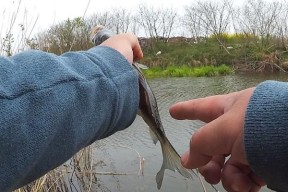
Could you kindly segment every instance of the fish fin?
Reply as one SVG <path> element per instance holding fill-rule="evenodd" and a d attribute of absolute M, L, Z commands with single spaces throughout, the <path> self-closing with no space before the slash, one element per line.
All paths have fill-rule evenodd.
<path fill-rule="evenodd" d="M 149 128 L 149 132 L 154 144 L 156 145 L 157 141 L 158 143 L 158 138 L 157 137 L 151 129 L 152 128 Z"/>
<path fill-rule="evenodd" d="M 179 155 L 168 140 L 164 140 L 166 141 L 162 144 L 161 142 L 162 148 L 163 158 L 163 162 L 160 170 L 157 174 L 156 176 L 157 188 L 160 189 L 162 184 L 165 169 L 168 169 L 174 171 L 176 170 L 178 172 L 183 176 L 187 178 L 193 179 L 192 173 L 193 174 L 196 176 L 197 176 L 195 172 L 193 170 L 189 170 L 183 167 L 181 163 L 181 159 Z"/>
<path fill-rule="evenodd" d="M 164 175 L 165 168 L 163 167 L 163 163 L 162 166 L 160 170 L 157 174 L 156 177 L 156 181 L 158 190 L 160 190 L 160 188 L 161 188 Z"/>

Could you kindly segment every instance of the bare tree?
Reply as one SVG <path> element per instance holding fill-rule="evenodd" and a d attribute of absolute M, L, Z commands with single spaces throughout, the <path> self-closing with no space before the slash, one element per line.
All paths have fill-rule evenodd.
<path fill-rule="evenodd" d="M 90 41 L 89 35 L 90 29 L 89 27 L 81 17 L 78 17 L 72 20 L 70 19 L 65 20 L 65 21 L 53 26 L 48 30 L 43 32 L 36 35 L 34 40 L 29 42 L 34 47 L 34 42 L 38 42 L 39 49 L 43 50 L 57 54 L 61 54 L 65 52 L 77 50 L 85 50 L 91 47 L 93 45 Z"/>
<path fill-rule="evenodd" d="M 288 10 L 288 3 L 286 2 L 285 2 L 286 4 L 283 3 L 282 10 L 280 14 L 277 19 L 276 30 L 276 37 L 279 38 L 280 42 L 280 46 L 286 51 L 288 50 L 288 19 L 287 21 L 288 16 L 288 12 L 285 10 Z"/>
<path fill-rule="evenodd" d="M 160 14 L 160 10 L 153 7 L 146 7 L 148 6 L 141 4 L 143 5 L 139 5 L 139 22 L 140 24 L 143 28 L 147 36 L 151 38 L 156 38 L 156 40 L 159 36 L 159 32 L 160 24 L 159 20 Z"/>
<path fill-rule="evenodd" d="M 85 22 L 90 29 L 98 25 L 102 25 L 110 29 L 112 29 L 113 25 L 113 17 L 111 13 L 109 12 L 106 12 L 102 13 L 96 13 L 86 19 L 85 18 Z"/>
<path fill-rule="evenodd" d="M 205 36 L 203 29 L 201 22 L 202 24 L 202 22 L 195 7 L 193 6 L 191 6 L 187 7 L 186 5 L 185 9 L 185 13 L 182 20 L 182 24 L 184 25 L 185 29 L 186 30 L 190 32 L 196 44 L 197 42 L 198 44 L 198 40 L 201 36 Z"/>
<path fill-rule="evenodd" d="M 73 50 L 85 50 L 91 47 L 92 46 L 89 34 L 90 34 L 90 28 L 85 21 L 80 17 L 78 17 L 73 20 L 74 24 L 74 27 L 73 31 L 74 35 L 74 39 L 69 51 Z"/>
<path fill-rule="evenodd" d="M 163 9 L 160 15 L 160 18 L 159 18 L 161 22 L 160 29 L 162 32 L 162 37 L 164 37 L 168 41 L 172 32 L 173 28 L 174 28 L 177 17 L 177 14 L 175 10 L 171 8 L 165 8 L 167 9 Z"/>
<path fill-rule="evenodd" d="M 37 33 L 34 37 L 34 41 L 36 41 L 38 48 L 39 49 L 44 51 L 49 52 L 49 44 L 50 46 L 49 39 L 49 35 L 48 31 L 45 31 Z M 28 44 L 32 49 L 34 48 L 30 46 L 28 42 Z"/>
<path fill-rule="evenodd" d="M 186 10 L 186 18 L 189 19 L 195 19 L 195 23 L 194 21 L 186 21 L 186 23 L 190 24 L 192 23 L 191 27 L 195 26 L 200 25 L 195 29 L 198 30 L 193 32 L 195 33 L 199 33 L 200 32 L 208 35 L 212 34 L 216 39 L 221 46 L 225 49 L 228 54 L 229 52 L 226 48 L 222 39 L 223 33 L 227 32 L 229 24 L 231 20 L 231 7 L 232 2 L 228 0 L 223 0 L 219 2 L 197 1 L 196 3 L 186 7 L 185 12 Z"/>
<path fill-rule="evenodd" d="M 131 13 L 127 10 L 123 8 L 118 8 L 120 9 L 113 9 L 112 12 L 112 28 L 111 30 L 115 31 L 117 34 L 122 33 L 126 33 L 128 30 L 130 25 L 131 17 Z"/>
<path fill-rule="evenodd" d="M 130 27 L 130 31 L 136 35 L 139 36 L 140 27 L 139 22 L 139 17 L 138 19 L 137 15 L 132 15 L 131 18 L 130 26 L 128 27 Z"/>
<path fill-rule="evenodd" d="M 173 31 L 177 17 L 177 14 L 175 10 L 171 8 L 159 8 L 149 7 L 143 4 L 139 6 L 139 12 L 140 24 L 143 28 L 147 36 L 148 36 L 157 40 L 160 38 L 169 39 L 170 36 Z"/>
<path fill-rule="evenodd" d="M 256 0 L 254 1 L 247 1 L 244 6 L 240 15 L 239 22 L 239 24 L 241 32 L 248 34 L 252 34 L 254 36 L 259 36 L 261 41 L 260 41 L 262 46 L 267 45 L 270 37 L 271 37 L 276 34 L 277 26 L 277 21 L 282 11 L 282 6 L 284 5 L 280 2 L 276 2 L 269 3 L 262 0 Z"/>
<path fill-rule="evenodd" d="M 3 54 L 10 56 L 20 51 L 22 51 L 27 48 L 27 40 L 31 39 L 31 35 L 38 20 L 38 16 L 37 15 L 36 20 L 33 16 L 31 17 L 29 13 L 28 15 L 28 10 L 22 6 L 22 1 L 21 0 L 17 1 L 12 1 L 11 3 L 12 7 L 10 9 L 12 10 L 12 14 L 7 16 L 6 13 L 6 9 L 4 9 L 0 23 L 1 23 L 0 30 L 0 55 Z"/>
<path fill-rule="evenodd" d="M 20 12 L 21 2 L 21 0 L 17 3 L 16 9 L 12 14 L 11 18 L 8 18 L 9 24 L 7 31 L 4 32 L 5 37 L 3 38 L 1 37 L 2 33 L 1 35 L 3 28 L 2 30 L 2 26 L 1 28 L 0 33 L 0 48 L 1 54 L 4 50 L 4 52 L 7 56 L 11 56 L 12 54 L 14 40 L 13 29 L 15 25 L 17 19 Z M 4 22 L 5 13 L 4 11 L 3 14 L 3 20 Z M 14 5 L 14 2 L 13 3 Z"/>

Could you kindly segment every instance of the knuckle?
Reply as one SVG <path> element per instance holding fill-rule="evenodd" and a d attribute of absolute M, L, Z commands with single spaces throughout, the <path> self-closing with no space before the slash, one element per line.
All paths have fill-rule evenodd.
<path fill-rule="evenodd" d="M 197 150 L 200 145 L 201 147 L 201 129 L 199 129 L 195 131 L 192 136 L 190 140 L 190 147 L 195 150 Z"/>

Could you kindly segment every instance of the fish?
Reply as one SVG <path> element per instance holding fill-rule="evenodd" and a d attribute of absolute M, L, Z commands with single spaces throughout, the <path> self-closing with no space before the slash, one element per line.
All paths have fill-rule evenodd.
<path fill-rule="evenodd" d="M 157 100 L 142 71 L 141 70 L 147 66 L 139 63 L 133 62 L 132 65 L 138 74 L 139 88 L 140 99 L 139 104 L 138 115 L 141 116 L 145 123 L 148 125 L 150 134 L 153 142 L 156 146 L 158 140 L 161 146 L 163 159 L 162 165 L 160 169 L 156 175 L 156 181 L 158 190 L 161 188 L 163 181 L 165 170 L 168 169 L 172 171 L 176 171 L 186 178 L 191 179 L 195 178 L 192 176 L 197 176 L 200 180 L 204 191 L 206 191 L 205 187 L 202 181 L 198 170 L 194 171 L 189 169 L 184 168 L 181 163 L 181 159 L 180 156 L 170 142 L 165 133 L 161 120 L 157 104 Z M 92 33 L 93 36 L 92 41 L 95 45 L 98 45 L 115 34 L 103 26 L 99 26 L 94 27 Z M 216 190 L 214 191 L 218 191 L 213 185 L 211 186 Z"/>
<path fill-rule="evenodd" d="M 137 70 L 139 77 L 139 88 L 140 98 L 138 114 L 142 117 L 145 122 L 149 127 L 149 131 L 152 139 L 155 145 L 156 145 L 159 140 L 162 150 L 163 160 L 161 168 L 157 174 L 156 177 L 157 188 L 160 189 L 162 185 L 165 169 L 169 169 L 170 170 L 179 172 L 183 176 L 190 179 L 193 179 L 191 172 L 196 175 L 194 171 L 184 168 L 181 163 L 180 156 L 170 142 L 165 133 L 160 117 L 156 99 L 153 92 L 139 66 L 137 63 L 132 63 L 133 67 Z"/>
<path fill-rule="evenodd" d="M 102 25 L 98 25 L 94 27 L 91 30 L 91 38 L 92 44 L 93 42 L 95 46 L 99 45 L 106 40 L 112 36 L 116 34 L 114 33 L 110 30 L 109 30 Z"/>

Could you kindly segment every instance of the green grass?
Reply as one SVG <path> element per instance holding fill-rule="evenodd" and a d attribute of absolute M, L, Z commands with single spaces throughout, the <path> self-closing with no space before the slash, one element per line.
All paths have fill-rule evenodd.
<path fill-rule="evenodd" d="M 145 47 L 143 48 L 144 54 L 144 58 L 140 61 L 151 67 L 158 66 L 164 68 L 172 65 L 179 66 L 187 65 L 188 66 L 196 66 L 194 67 L 202 66 L 220 64 L 224 63 L 229 65 L 234 57 L 233 55 L 230 55 L 223 49 L 213 40 L 209 40 L 196 44 L 189 43 L 183 42 L 175 42 L 171 43 L 159 42 L 155 43 L 154 48 Z M 154 55 L 159 51 L 163 53 L 159 55 Z"/>
<path fill-rule="evenodd" d="M 233 72 L 231 68 L 226 65 L 223 64 L 219 66 L 205 66 L 199 67 L 179 66 L 169 66 L 165 68 L 155 67 L 144 70 L 143 71 L 146 77 L 148 78 L 167 77 L 193 77 L 210 76 L 214 76 L 231 74 Z"/>
<path fill-rule="evenodd" d="M 154 70 L 147 72 L 149 76 L 210 76 L 227 73 L 226 69 L 221 67 L 216 70 L 210 67 L 201 67 L 204 66 L 218 66 L 224 63 L 228 66 L 235 68 L 236 70 L 253 71 L 258 71 L 259 68 L 263 67 L 263 62 L 268 64 L 267 65 L 266 71 L 271 65 L 276 64 L 288 71 L 288 53 L 279 39 L 271 37 L 263 42 L 259 41 L 259 37 L 245 34 L 223 34 L 223 41 L 221 45 L 219 43 L 215 38 L 211 37 L 204 38 L 196 44 L 191 41 L 186 41 L 182 40 L 165 42 L 162 41 L 154 42 L 153 46 L 149 46 L 143 47 L 144 58 L 140 61 Z M 186 69 L 182 66 L 200 67 L 200 69 Z M 281 58 L 280 60 L 276 60 L 274 56 L 277 52 L 277 58 Z M 161 55 L 156 55 L 157 51 L 161 51 Z M 175 66 L 180 66 L 181 70 L 174 67 Z M 154 69 L 155 67 L 159 67 L 159 69 Z"/>

